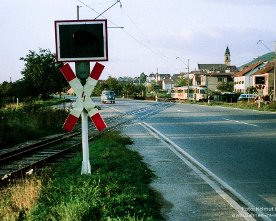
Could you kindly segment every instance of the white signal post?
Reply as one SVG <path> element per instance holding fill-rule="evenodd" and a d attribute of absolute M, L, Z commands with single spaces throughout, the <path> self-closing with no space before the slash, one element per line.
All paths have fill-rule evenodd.
<path fill-rule="evenodd" d="M 89 154 L 88 131 L 88 114 L 98 130 L 101 131 L 106 128 L 106 125 L 90 97 L 93 90 L 104 68 L 104 66 L 97 62 L 96 63 L 91 73 L 87 79 L 85 84 L 83 86 L 74 73 L 69 64 L 66 64 L 60 69 L 66 79 L 70 85 L 73 89 L 77 97 L 76 103 L 75 104 L 64 124 L 63 128 L 69 132 L 72 131 L 80 115 L 82 116 L 82 136 L 83 158 L 81 174 L 91 174 L 91 168 L 89 160 Z"/>
<path fill-rule="evenodd" d="M 82 165 L 81 174 L 91 174 L 91 167 L 89 159 L 89 150 L 88 133 L 88 115 L 86 111 L 82 111 L 81 117 L 82 119 L 82 142 L 83 154 L 83 158 Z"/>
<path fill-rule="evenodd" d="M 88 133 L 88 115 L 86 111 L 82 111 L 81 115 L 82 121 L 82 139 L 83 157 L 81 174 L 91 174 L 91 167 L 89 159 L 89 150 Z M 79 10 L 80 6 L 78 4 L 77 6 L 77 20 L 79 20 Z M 76 73 L 78 68 L 76 64 Z M 90 67 L 90 63 L 88 66 Z"/>

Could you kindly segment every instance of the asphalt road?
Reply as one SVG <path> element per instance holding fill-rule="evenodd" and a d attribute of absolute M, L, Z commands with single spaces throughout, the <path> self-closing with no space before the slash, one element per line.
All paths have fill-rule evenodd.
<path fill-rule="evenodd" d="M 151 102 L 133 101 L 124 101 L 120 100 L 114 105 L 101 105 L 105 109 L 110 109 L 113 114 L 120 112 L 125 112 L 133 114 L 141 120 L 147 123 L 169 138 L 222 180 L 230 186 L 247 200 L 255 206 L 251 208 L 254 211 L 261 211 L 273 220 L 276 220 L 276 113 L 263 112 L 220 107 L 182 104 L 167 104 Z M 134 112 L 137 108 L 141 111 Z"/>

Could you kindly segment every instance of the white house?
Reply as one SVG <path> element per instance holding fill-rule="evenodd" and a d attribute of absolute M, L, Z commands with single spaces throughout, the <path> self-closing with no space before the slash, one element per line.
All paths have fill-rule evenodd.
<path fill-rule="evenodd" d="M 166 90 L 168 92 L 166 93 L 171 93 L 171 92 L 175 85 L 172 79 L 166 79 L 162 80 L 162 90 Z"/>
<path fill-rule="evenodd" d="M 247 88 L 253 86 L 253 78 L 252 76 L 261 69 L 268 63 L 260 60 L 259 62 L 252 64 L 244 68 L 238 72 L 234 74 L 234 92 L 242 93 L 246 93 Z"/>
<path fill-rule="evenodd" d="M 147 82 L 149 82 L 149 83 L 153 81 L 156 81 L 156 75 L 152 73 L 148 76 L 147 77 Z"/>

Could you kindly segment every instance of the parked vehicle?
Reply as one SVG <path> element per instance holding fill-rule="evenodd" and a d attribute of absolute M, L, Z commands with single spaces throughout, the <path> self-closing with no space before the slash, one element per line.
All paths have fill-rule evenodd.
<path fill-rule="evenodd" d="M 103 92 L 102 90 L 101 98 L 101 102 L 104 103 L 110 102 L 111 103 L 115 103 L 115 95 L 114 91 L 108 90 L 104 90 Z"/>
<path fill-rule="evenodd" d="M 245 101 L 255 99 L 257 96 L 257 94 L 242 94 L 238 97 L 238 101 Z"/>

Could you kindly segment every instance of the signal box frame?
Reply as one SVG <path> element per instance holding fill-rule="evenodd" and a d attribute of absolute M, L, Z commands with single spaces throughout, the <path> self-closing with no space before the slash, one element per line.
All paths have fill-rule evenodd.
<path fill-rule="evenodd" d="M 265 76 L 255 76 L 255 80 L 254 78 L 255 82 L 255 85 L 265 85 L 266 84 L 266 80 Z"/>
<path fill-rule="evenodd" d="M 56 62 L 79 62 L 102 61 L 108 61 L 108 44 L 107 23 L 107 19 L 102 19 L 100 20 L 61 20 L 55 21 L 55 31 L 56 53 Z M 66 50 L 70 50 L 75 47 L 73 40 L 73 35 L 76 30 L 78 31 L 79 28 L 87 30 L 92 33 L 92 35 L 97 37 L 98 40 L 100 40 L 99 49 L 100 52 L 95 52 L 95 50 L 90 47 L 88 52 L 84 53 L 78 50 L 78 52 L 73 52 L 67 53 Z M 72 38 L 70 41 L 64 40 L 70 38 L 68 39 Z M 68 31 L 63 31 L 66 29 Z"/>

